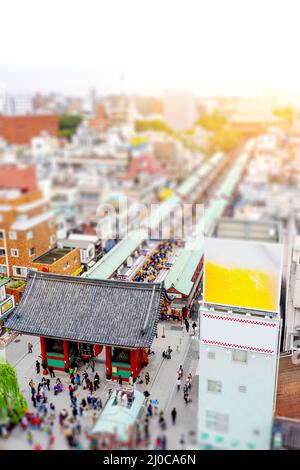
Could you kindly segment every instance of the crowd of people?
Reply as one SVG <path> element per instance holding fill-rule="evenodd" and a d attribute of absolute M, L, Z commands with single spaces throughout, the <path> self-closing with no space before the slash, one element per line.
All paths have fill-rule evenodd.
<path fill-rule="evenodd" d="M 151 256 L 147 259 L 142 267 L 136 274 L 133 281 L 140 282 L 153 282 L 156 278 L 160 271 L 166 267 L 166 264 L 175 247 L 178 245 L 178 241 L 174 240 L 172 240 L 165 242 L 160 242 L 157 249 L 153 250 Z"/>
<path fill-rule="evenodd" d="M 28 444 L 34 449 L 53 449 L 58 431 L 63 434 L 70 448 L 79 449 L 83 448 L 84 437 L 88 438 L 87 429 L 91 430 L 95 424 L 103 408 L 103 404 L 99 394 L 101 381 L 100 375 L 95 369 L 95 361 L 91 360 L 82 367 L 78 367 L 78 363 L 67 371 L 66 380 L 61 380 L 52 367 L 47 367 L 49 374 L 45 374 L 45 365 L 37 360 L 35 362 L 36 378 L 29 381 L 32 406 L 32 411 L 27 413 L 20 423 L 27 435 Z M 144 383 L 144 393 L 146 400 L 146 416 L 140 423 L 140 441 L 142 446 L 150 447 L 157 450 L 167 450 L 167 438 L 166 434 L 167 422 L 164 411 L 159 409 L 154 400 L 148 400 L 150 394 L 147 389 L 152 384 L 148 370 L 142 377 L 133 378 L 132 374 L 129 378 L 129 386 L 135 387 Z M 177 372 L 177 391 L 183 390 L 183 398 L 186 405 L 191 402 L 190 392 L 192 385 L 192 375 L 191 371 L 184 380 L 183 366 L 180 365 Z M 61 393 L 69 397 L 69 405 L 57 410 L 58 404 L 54 397 Z M 177 421 L 177 408 L 173 407 L 170 414 L 170 423 L 174 426 Z M 158 437 L 150 443 L 150 430 L 157 427 L 160 431 Z M 169 345 L 163 352 L 163 358 L 172 359 L 172 350 Z M 190 324 L 187 318 L 184 322 L 187 333 L 189 333 Z M 31 354 L 33 348 L 32 344 L 28 342 L 28 353 Z M 194 335 L 197 328 L 195 321 L 191 325 Z M 46 435 L 46 445 L 42 434 L 33 432 L 37 430 Z M 88 427 L 82 430 L 83 423 L 88 423 Z M 122 385 L 122 378 L 120 377 L 118 386 Z M 39 442 L 35 442 L 37 437 Z M 180 445 L 184 445 L 183 441 Z"/>
<path fill-rule="evenodd" d="M 59 422 L 60 429 L 70 447 L 77 449 L 83 448 L 80 442 L 80 437 L 82 433 L 80 419 L 83 416 L 91 417 L 91 424 L 94 425 L 103 407 L 101 397 L 97 396 L 97 392 L 100 387 L 100 377 L 98 372 L 94 372 L 95 368 L 95 364 L 91 364 L 92 372 L 90 376 L 86 369 L 80 374 L 78 370 L 70 369 L 65 386 L 59 377 L 56 377 L 54 371 L 50 371 L 50 378 L 43 376 L 37 385 L 35 383 L 32 378 L 29 383 L 32 405 L 36 411 L 28 413 L 23 418 L 21 424 L 23 429 L 27 431 L 28 441 L 29 445 L 33 447 L 33 430 L 45 431 L 49 436 L 47 449 L 52 449 L 55 439 L 55 421 Z M 65 408 L 57 414 L 52 398 L 61 392 L 64 392 L 67 388 L 71 405 L 69 411 Z M 41 373 L 41 366 L 38 359 L 35 364 L 37 376 Z M 79 390 L 86 395 L 79 402 Z M 41 448 L 41 443 L 37 445 Z"/>

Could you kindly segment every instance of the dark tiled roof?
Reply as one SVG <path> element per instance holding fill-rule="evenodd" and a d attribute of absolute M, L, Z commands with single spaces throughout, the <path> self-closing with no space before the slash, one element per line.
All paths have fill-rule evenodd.
<path fill-rule="evenodd" d="M 41 336 L 54 337 L 70 340 L 131 348 L 140 348 L 149 347 L 154 339 L 163 299 L 163 288 L 161 284 L 151 284 L 128 282 L 121 282 L 110 280 L 93 280 L 85 278 L 50 274 L 33 271 L 29 271 L 26 288 L 20 303 L 6 326 L 14 331 Z"/>

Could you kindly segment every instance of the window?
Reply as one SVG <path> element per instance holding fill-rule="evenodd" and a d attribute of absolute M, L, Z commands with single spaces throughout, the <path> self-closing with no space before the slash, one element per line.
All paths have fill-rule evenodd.
<path fill-rule="evenodd" d="M 51 235 L 50 240 L 50 242 L 52 245 L 56 243 L 56 236 L 55 235 Z"/>
<path fill-rule="evenodd" d="M 28 232 L 27 233 L 27 240 L 29 240 L 33 239 L 33 233 L 34 232 L 30 231 Z"/>
<path fill-rule="evenodd" d="M 1 248 L 0 249 L 0 256 L 5 256 L 6 254 L 6 253 L 5 249 Z"/>
<path fill-rule="evenodd" d="M 70 267 L 70 263 L 68 261 L 64 266 L 64 270 L 68 269 Z"/>
<path fill-rule="evenodd" d="M 0 233 L 0 239 L 4 239 L 4 231 L 1 230 Z"/>
<path fill-rule="evenodd" d="M 19 252 L 18 249 L 11 249 L 11 256 L 13 257 L 17 257 L 19 256 Z"/>
<path fill-rule="evenodd" d="M 5 265 L 0 265 L 0 274 L 5 275 L 7 275 L 8 271 L 7 270 L 7 266 Z"/>
<path fill-rule="evenodd" d="M 215 352 L 209 351 L 207 355 L 208 359 L 214 360 L 215 358 Z"/>
<path fill-rule="evenodd" d="M 209 429 L 219 432 L 228 432 L 229 418 L 229 416 L 224 414 L 212 411 L 206 411 L 206 427 Z"/>
<path fill-rule="evenodd" d="M 247 351 L 234 349 L 232 355 L 232 359 L 234 362 L 243 363 L 247 363 Z"/>
<path fill-rule="evenodd" d="M 239 385 L 238 389 L 240 393 L 246 393 L 247 391 L 247 386 L 245 385 Z"/>
<path fill-rule="evenodd" d="M 221 381 L 209 380 L 208 379 L 207 386 L 207 391 L 217 393 L 221 393 L 222 391 L 222 383 Z"/>
<path fill-rule="evenodd" d="M 18 276 L 26 277 L 27 275 L 27 268 L 23 267 L 13 266 L 13 275 Z"/>
<path fill-rule="evenodd" d="M 74 257 L 74 264 L 77 264 L 78 261 L 78 257 Z"/>
<path fill-rule="evenodd" d="M 33 247 L 29 249 L 29 256 L 33 256 L 35 253 L 35 248 Z"/>
<path fill-rule="evenodd" d="M 9 238 L 12 240 L 17 240 L 17 232 L 15 231 L 9 231 Z"/>

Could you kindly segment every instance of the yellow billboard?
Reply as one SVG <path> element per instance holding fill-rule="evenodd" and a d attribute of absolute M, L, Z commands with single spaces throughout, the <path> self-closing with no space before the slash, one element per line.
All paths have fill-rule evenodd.
<path fill-rule="evenodd" d="M 206 238 L 204 254 L 204 301 L 207 303 L 269 311 L 278 311 L 279 307 L 282 269 L 282 244 L 277 244 L 215 238 Z"/>

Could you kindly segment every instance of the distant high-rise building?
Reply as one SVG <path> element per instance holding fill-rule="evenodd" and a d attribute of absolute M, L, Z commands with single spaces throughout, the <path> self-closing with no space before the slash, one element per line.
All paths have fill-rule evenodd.
<path fill-rule="evenodd" d="M 171 128 L 177 130 L 187 130 L 193 126 L 196 118 L 196 110 L 194 97 L 192 93 L 188 91 L 172 91 L 170 90 L 165 92 L 163 102 L 163 110 L 164 120 L 167 125 Z"/>
<path fill-rule="evenodd" d="M 89 95 L 90 107 L 91 111 L 93 115 L 96 115 L 98 107 L 98 100 L 97 91 L 95 88 L 91 88 L 90 91 Z"/>
<path fill-rule="evenodd" d="M 34 106 L 34 104 L 33 100 L 31 96 L 26 94 L 22 94 L 24 95 L 8 95 L 5 102 L 4 113 L 4 114 L 16 116 L 17 115 L 21 115 L 32 114 Z"/>

